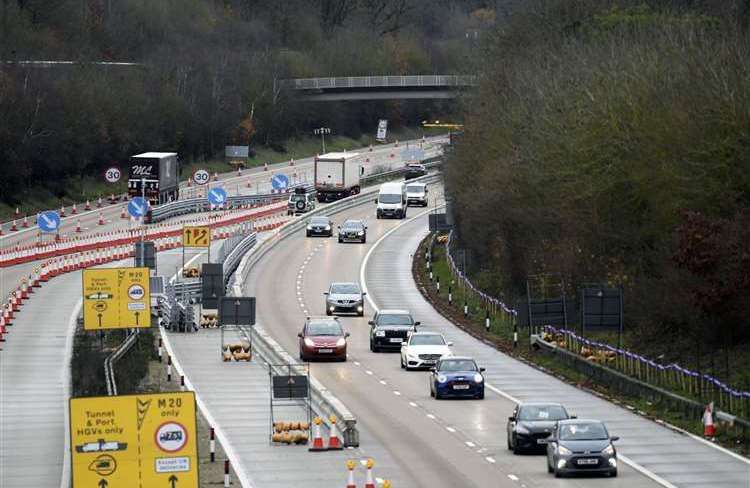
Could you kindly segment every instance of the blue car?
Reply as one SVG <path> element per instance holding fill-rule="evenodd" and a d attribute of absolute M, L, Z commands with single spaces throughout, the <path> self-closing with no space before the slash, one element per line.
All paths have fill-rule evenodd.
<path fill-rule="evenodd" d="M 451 356 L 440 359 L 435 367 L 431 369 L 430 382 L 431 396 L 440 399 L 450 397 L 463 397 L 483 399 L 485 390 L 483 373 L 486 368 L 479 368 L 473 358 Z"/>

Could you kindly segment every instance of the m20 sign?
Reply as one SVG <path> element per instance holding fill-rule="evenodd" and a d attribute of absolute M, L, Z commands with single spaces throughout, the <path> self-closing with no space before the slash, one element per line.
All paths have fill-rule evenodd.
<path fill-rule="evenodd" d="M 185 226 L 183 229 L 183 240 L 182 238 L 183 247 L 204 248 L 210 247 L 211 239 L 211 231 L 209 226 Z"/>

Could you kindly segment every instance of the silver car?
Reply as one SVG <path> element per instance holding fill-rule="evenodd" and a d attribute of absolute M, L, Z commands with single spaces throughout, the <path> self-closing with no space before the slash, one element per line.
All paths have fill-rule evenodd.
<path fill-rule="evenodd" d="M 327 315 L 340 314 L 355 314 L 359 316 L 364 316 L 364 296 L 367 294 L 361 290 L 359 284 L 355 283 L 337 282 L 339 283 L 331 283 L 328 291 L 323 293 L 326 297 L 325 304 Z"/>

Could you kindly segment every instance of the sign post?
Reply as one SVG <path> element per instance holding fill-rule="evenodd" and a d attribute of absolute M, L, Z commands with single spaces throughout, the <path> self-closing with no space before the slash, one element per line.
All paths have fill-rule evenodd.
<path fill-rule="evenodd" d="M 106 268 L 104 269 L 85 269 L 82 274 L 84 330 L 96 330 L 126 328 L 148 328 L 151 324 L 149 268 Z"/>
<path fill-rule="evenodd" d="M 176 488 L 199 488 L 195 396 L 193 392 L 166 392 L 162 393 L 98 397 L 72 398 L 69 404 L 70 416 L 70 443 L 73 486 L 97 488 L 129 488 L 134 486 Z"/>
<path fill-rule="evenodd" d="M 325 144 L 325 135 L 331 133 L 331 129 L 327 127 L 322 127 L 314 129 L 314 133 L 317 135 L 321 135 L 322 143 L 322 153 L 324 154 L 326 153 Z"/>

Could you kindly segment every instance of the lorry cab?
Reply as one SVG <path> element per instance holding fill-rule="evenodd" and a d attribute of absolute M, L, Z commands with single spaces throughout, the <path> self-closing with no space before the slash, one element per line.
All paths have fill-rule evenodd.
<path fill-rule="evenodd" d="M 376 201 L 377 205 L 376 214 L 377 219 L 389 217 L 402 219 L 405 218 L 407 210 L 407 198 L 406 187 L 404 183 L 394 182 L 382 184 Z"/>

